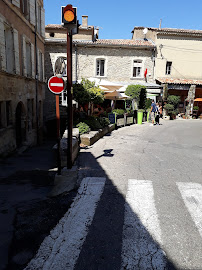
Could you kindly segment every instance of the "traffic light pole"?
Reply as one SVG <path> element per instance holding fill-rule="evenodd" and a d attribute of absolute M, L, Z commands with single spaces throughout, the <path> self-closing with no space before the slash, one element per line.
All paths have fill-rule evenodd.
<path fill-rule="evenodd" d="M 72 168 L 72 134 L 73 122 L 72 103 L 72 35 L 71 31 L 67 31 L 67 117 L 68 123 L 67 125 L 68 129 L 67 148 L 67 168 L 70 169 Z"/>

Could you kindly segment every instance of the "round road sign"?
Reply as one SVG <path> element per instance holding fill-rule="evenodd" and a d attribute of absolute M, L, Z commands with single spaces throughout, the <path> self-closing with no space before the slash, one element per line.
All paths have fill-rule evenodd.
<path fill-rule="evenodd" d="M 64 89 L 64 83 L 63 79 L 56 76 L 52 76 L 48 81 L 48 87 L 51 92 L 55 94 L 60 94 Z"/>

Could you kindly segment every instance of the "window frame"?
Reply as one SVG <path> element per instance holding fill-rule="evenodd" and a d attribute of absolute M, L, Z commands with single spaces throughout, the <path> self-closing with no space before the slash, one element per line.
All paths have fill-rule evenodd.
<path fill-rule="evenodd" d="M 167 60 L 166 65 L 165 75 L 171 75 L 172 67 L 172 61 L 168 61 Z"/>
<path fill-rule="evenodd" d="M 102 57 L 98 57 L 100 58 L 96 58 L 95 65 L 95 76 L 98 77 L 106 77 L 106 58 Z M 103 70 L 103 75 L 101 75 L 101 61 L 104 61 Z M 99 62 L 99 66 L 98 68 L 98 64 Z"/>
<path fill-rule="evenodd" d="M 136 79 L 143 78 L 143 71 L 144 63 L 143 59 L 137 58 L 136 58 L 132 60 L 132 78 Z M 140 69 L 139 72 L 139 76 L 134 76 L 134 68 L 138 69 L 136 68 Z"/>
<path fill-rule="evenodd" d="M 6 72 L 13 74 L 15 74 L 15 60 L 14 43 L 14 32 L 12 27 L 6 23 L 4 23 L 4 32 L 5 48 L 5 52 L 6 58 L 5 56 L 6 64 Z M 7 35 L 11 34 L 11 38 L 10 45 L 8 41 L 9 36 Z M 12 67 L 11 65 L 12 62 Z M 12 48 L 9 48 L 10 47 Z"/>

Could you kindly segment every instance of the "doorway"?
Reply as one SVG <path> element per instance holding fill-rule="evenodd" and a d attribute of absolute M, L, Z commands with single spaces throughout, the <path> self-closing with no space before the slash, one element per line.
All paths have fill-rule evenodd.
<path fill-rule="evenodd" d="M 22 102 L 19 102 L 16 108 L 15 120 L 16 128 L 16 143 L 17 147 L 20 147 L 25 140 L 26 136 L 26 132 L 25 119 L 25 113 L 24 106 Z"/>

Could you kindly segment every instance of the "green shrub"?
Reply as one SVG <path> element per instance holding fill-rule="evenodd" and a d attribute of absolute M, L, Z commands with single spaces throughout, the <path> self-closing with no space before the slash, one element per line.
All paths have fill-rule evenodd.
<path fill-rule="evenodd" d="M 177 107 L 180 101 L 180 97 L 178 96 L 173 95 L 169 95 L 167 99 L 167 101 L 168 103 L 173 105 L 175 109 Z"/>
<path fill-rule="evenodd" d="M 149 109 L 150 111 L 151 107 L 152 101 L 150 98 L 147 98 L 145 104 L 146 109 L 148 110 Z"/>
<path fill-rule="evenodd" d="M 193 109 L 194 110 L 199 110 L 199 107 L 198 106 L 194 106 Z"/>
<path fill-rule="evenodd" d="M 91 117 L 89 117 L 83 121 L 91 128 L 91 130 L 96 131 L 102 128 L 102 127 L 97 117 L 89 116 Z"/>
<path fill-rule="evenodd" d="M 122 109 L 115 109 L 111 112 L 118 114 L 116 115 L 121 115 L 125 113 L 126 112 Z"/>
<path fill-rule="evenodd" d="M 85 123 L 83 122 L 81 122 L 76 125 L 76 126 L 79 130 L 80 135 L 85 134 L 83 133 L 88 133 L 90 130 L 89 126 Z"/>
<path fill-rule="evenodd" d="M 105 127 L 109 125 L 110 124 L 110 120 L 108 118 L 104 117 L 100 117 L 99 120 L 100 123 L 102 127 Z"/>
<path fill-rule="evenodd" d="M 173 111 L 174 111 L 174 105 L 172 104 L 167 104 L 164 106 L 164 110 L 165 108 L 167 112 L 170 113 Z"/>
<path fill-rule="evenodd" d="M 138 112 L 145 112 L 145 109 L 138 109 Z"/>

